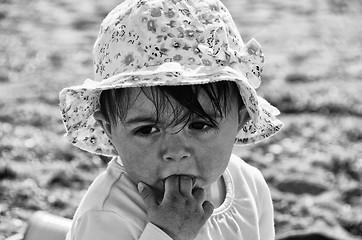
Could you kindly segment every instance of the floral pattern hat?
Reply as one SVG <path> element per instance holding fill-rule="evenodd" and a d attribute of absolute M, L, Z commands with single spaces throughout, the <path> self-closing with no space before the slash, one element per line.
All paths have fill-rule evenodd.
<path fill-rule="evenodd" d="M 102 155 L 113 156 L 117 154 L 110 140 L 93 117 L 93 113 L 100 108 L 99 97 L 103 90 L 129 87 L 196 84 L 203 84 L 220 81 L 234 81 L 237 85 L 251 119 L 238 134 L 235 143 L 240 144 L 247 144 L 259 141 L 276 133 L 284 125 L 275 116 L 279 114 L 278 110 L 261 97 L 257 96 L 256 90 L 261 82 L 260 76 L 264 60 L 260 45 L 253 39 L 244 44 L 228 10 L 219 0 L 126 0 L 111 11 L 101 24 L 100 32 L 94 46 L 94 70 L 95 80 L 86 80 L 83 85 L 66 88 L 60 92 L 60 105 L 63 121 L 67 132 L 66 137 L 76 146 L 89 152 Z"/>

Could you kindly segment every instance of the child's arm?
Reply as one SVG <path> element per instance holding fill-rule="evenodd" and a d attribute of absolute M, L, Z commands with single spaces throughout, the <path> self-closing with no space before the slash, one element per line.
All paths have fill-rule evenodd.
<path fill-rule="evenodd" d="M 72 233 L 67 236 L 67 240 L 97 240 L 101 239 L 114 240 L 172 240 L 170 237 L 156 226 L 150 223 L 146 225 L 145 229 L 142 230 L 138 228 L 130 221 L 114 212 L 110 211 L 101 211 L 93 210 L 87 212 L 80 218 L 77 221 L 74 228 L 71 229 Z M 140 232 L 142 233 L 140 237 Z"/>
<path fill-rule="evenodd" d="M 142 197 L 146 205 L 148 218 L 150 222 L 157 226 L 170 236 L 174 240 L 190 240 L 195 238 L 202 227 L 211 215 L 214 209 L 212 203 L 206 200 L 206 194 L 204 190 L 200 188 L 192 189 L 192 178 L 185 176 L 171 176 L 165 180 L 165 193 L 161 203 L 157 202 L 156 196 L 150 187 L 142 183 L 139 184 L 139 189 Z"/>

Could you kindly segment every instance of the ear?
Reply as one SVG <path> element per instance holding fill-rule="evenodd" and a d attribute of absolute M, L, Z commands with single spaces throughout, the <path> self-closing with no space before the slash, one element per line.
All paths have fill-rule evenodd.
<path fill-rule="evenodd" d="M 238 115 L 238 130 L 239 132 L 250 119 L 249 113 L 248 112 L 246 108 L 247 107 L 243 107 L 243 108 L 239 110 Z"/>
<path fill-rule="evenodd" d="M 105 132 L 109 139 L 112 139 L 112 128 L 110 123 L 102 113 L 101 111 L 96 111 L 93 115 L 94 118 L 97 122 L 102 128 Z"/>

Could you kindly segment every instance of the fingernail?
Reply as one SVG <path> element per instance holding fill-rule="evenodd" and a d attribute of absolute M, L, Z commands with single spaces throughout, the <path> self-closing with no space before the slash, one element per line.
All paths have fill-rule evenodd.
<path fill-rule="evenodd" d="M 191 177 L 186 175 L 182 175 L 181 177 L 186 180 L 191 179 Z"/>
<path fill-rule="evenodd" d="M 138 191 L 141 193 L 142 192 L 144 188 L 144 184 L 140 182 L 138 184 Z"/>

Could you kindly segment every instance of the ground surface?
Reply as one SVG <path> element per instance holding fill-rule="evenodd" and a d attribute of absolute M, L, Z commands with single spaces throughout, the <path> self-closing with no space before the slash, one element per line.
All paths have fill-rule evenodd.
<path fill-rule="evenodd" d="M 276 231 L 278 235 L 295 230 L 315 230 L 328 232 L 340 239 L 362 239 L 362 28 L 362 2 L 357 0 L 306 0 L 302 1 L 278 0 L 225 0 L 245 41 L 253 37 L 261 43 L 267 58 L 263 81 L 260 93 L 283 112 L 280 118 L 285 122 L 284 131 L 269 141 L 245 148 L 237 148 L 236 152 L 251 164 L 261 169 L 271 189 L 275 210 Z M 116 5 L 118 1 L 42 0 L 0 0 L 0 240 L 21 230 L 32 212 L 42 210 L 70 218 L 86 189 L 97 174 L 105 168 L 105 163 L 99 158 L 85 153 L 71 146 L 62 137 L 64 132 L 58 109 L 58 93 L 63 87 L 81 82 L 92 75 L 92 45 L 97 35 L 99 23 L 106 13 Z"/>

